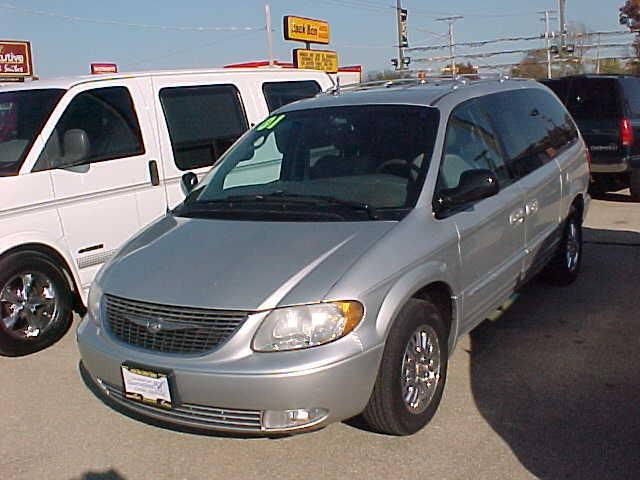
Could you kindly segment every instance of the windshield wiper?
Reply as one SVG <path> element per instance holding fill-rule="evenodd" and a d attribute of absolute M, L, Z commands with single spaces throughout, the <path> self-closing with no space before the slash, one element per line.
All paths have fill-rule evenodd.
<path fill-rule="evenodd" d="M 229 196 L 225 200 L 229 202 L 244 202 L 249 201 L 253 202 L 260 201 L 271 201 L 276 200 L 288 203 L 294 203 L 310 205 L 316 205 L 320 202 L 330 205 L 346 207 L 352 210 L 364 211 L 370 220 L 378 220 L 378 215 L 376 209 L 372 206 L 366 203 L 341 199 L 331 196 L 308 194 L 301 194 L 293 193 L 282 190 L 276 190 L 276 191 L 263 194 Z"/>

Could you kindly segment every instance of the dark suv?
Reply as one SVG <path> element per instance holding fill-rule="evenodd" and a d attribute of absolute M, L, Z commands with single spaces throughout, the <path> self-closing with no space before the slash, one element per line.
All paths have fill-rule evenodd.
<path fill-rule="evenodd" d="M 640 78 L 624 75 L 580 75 L 544 81 L 558 96 L 565 104 L 577 123 L 590 150 L 592 162 L 592 182 L 591 189 L 595 193 L 630 187 L 632 197 L 636 200 L 640 200 Z"/>

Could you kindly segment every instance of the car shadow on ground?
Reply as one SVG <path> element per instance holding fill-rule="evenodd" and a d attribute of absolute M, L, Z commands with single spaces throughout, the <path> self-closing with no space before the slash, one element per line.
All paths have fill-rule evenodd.
<path fill-rule="evenodd" d="M 538 280 L 530 284 L 510 309 L 495 321 L 487 321 L 471 332 L 471 380 L 474 399 L 482 416 L 510 447 L 523 465 L 534 475 L 543 479 L 573 478 L 577 479 L 640 478 L 640 248 L 640 234 L 629 232 L 600 231 L 594 232 L 585 229 L 585 238 L 596 236 L 601 240 L 585 246 L 582 274 L 573 285 L 563 288 L 548 286 Z"/>
<path fill-rule="evenodd" d="M 78 480 L 127 480 L 114 469 L 110 469 L 110 470 L 102 472 L 87 472 L 83 474 Z"/>

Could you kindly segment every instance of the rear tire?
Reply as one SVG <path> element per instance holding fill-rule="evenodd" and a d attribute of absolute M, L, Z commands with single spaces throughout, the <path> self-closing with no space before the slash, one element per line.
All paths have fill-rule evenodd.
<path fill-rule="evenodd" d="M 569 285 L 577 279 L 582 261 L 582 230 L 581 223 L 576 212 L 574 210 L 566 221 L 562 238 L 554 257 L 547 266 L 544 272 L 544 277 L 549 283 L 561 286 Z"/>
<path fill-rule="evenodd" d="M 365 422 L 375 432 L 393 435 L 410 435 L 421 429 L 431 420 L 437 409 L 442 397 L 446 377 L 448 358 L 448 345 L 445 325 L 439 309 L 430 301 L 411 299 L 400 312 L 392 327 L 385 345 L 383 356 L 374 388 L 368 404 L 361 416 Z"/>
<path fill-rule="evenodd" d="M 631 198 L 635 201 L 640 201 L 640 168 L 636 168 L 632 170 L 630 180 L 630 188 Z"/>
<path fill-rule="evenodd" d="M 0 355 L 11 356 L 25 355 L 42 349 L 54 343 L 65 334 L 71 324 L 73 299 L 67 280 L 58 266 L 46 255 L 33 251 L 25 251 L 12 254 L 0 260 Z"/>

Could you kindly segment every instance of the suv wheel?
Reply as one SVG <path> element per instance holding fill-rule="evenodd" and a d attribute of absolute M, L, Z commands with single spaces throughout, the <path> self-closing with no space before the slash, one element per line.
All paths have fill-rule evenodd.
<path fill-rule="evenodd" d="M 377 379 L 369 402 L 362 415 L 364 420 L 370 428 L 378 432 L 394 435 L 408 435 L 416 432 L 428 423 L 435 413 L 442 397 L 446 376 L 448 358 L 446 330 L 441 313 L 431 301 L 411 299 L 401 311 L 393 326 L 386 343 Z"/>
<path fill-rule="evenodd" d="M 582 260 L 582 231 L 581 224 L 574 211 L 568 218 L 566 222 L 562 238 L 557 250 L 556 254 L 547 267 L 545 271 L 545 277 L 551 283 L 558 285 L 568 285 L 574 282 L 577 278 L 580 268 Z"/>
<path fill-rule="evenodd" d="M 640 168 L 636 168 L 632 171 L 630 181 L 630 190 L 631 196 L 634 201 L 640 201 Z"/>
<path fill-rule="evenodd" d="M 38 252 L 29 251 L 12 254 L 0 261 L 0 354 L 11 356 L 23 355 L 45 348 L 59 339 L 68 329 L 72 316 L 72 296 L 63 273 L 48 257 Z"/>

